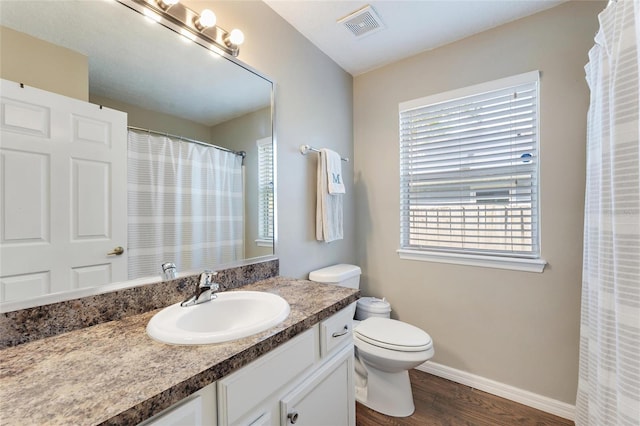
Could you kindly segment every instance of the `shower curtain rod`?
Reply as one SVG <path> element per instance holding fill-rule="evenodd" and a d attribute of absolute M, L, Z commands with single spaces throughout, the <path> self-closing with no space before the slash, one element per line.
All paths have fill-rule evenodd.
<path fill-rule="evenodd" d="M 246 156 L 246 151 L 234 151 L 230 149 L 207 143 L 192 139 L 177 135 L 170 134 L 165 132 L 153 131 L 155 130 L 141 128 L 133 126 L 127 126 L 127 129 L 131 130 L 135 130 L 174 138 L 188 142 L 207 147 L 211 148 L 215 148 L 238 155 L 242 157 L 244 163 L 244 159 Z"/>

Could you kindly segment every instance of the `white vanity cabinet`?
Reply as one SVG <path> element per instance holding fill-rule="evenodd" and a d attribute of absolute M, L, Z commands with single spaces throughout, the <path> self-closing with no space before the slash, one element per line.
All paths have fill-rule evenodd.
<path fill-rule="evenodd" d="M 246 366 L 217 382 L 218 408 L 218 426 L 237 425 L 329 425 L 344 426 L 355 425 L 355 403 L 353 379 L 353 364 L 352 311 L 346 308 Z"/>
<path fill-rule="evenodd" d="M 216 425 L 269 426 L 283 425 L 355 426 L 355 408 L 352 321 L 353 310 L 346 308 L 321 322 L 235 372 L 204 388 L 142 423 L 138 426 Z"/>

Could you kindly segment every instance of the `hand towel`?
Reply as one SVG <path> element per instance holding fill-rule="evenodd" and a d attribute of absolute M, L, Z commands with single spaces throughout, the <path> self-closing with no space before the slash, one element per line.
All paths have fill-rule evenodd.
<path fill-rule="evenodd" d="M 326 153 L 322 149 L 318 157 L 317 178 L 317 198 L 316 221 L 316 239 L 319 241 L 332 242 L 343 238 L 343 194 L 330 194 L 328 190 L 327 167 L 327 159 Z"/>
<path fill-rule="evenodd" d="M 342 169 L 342 161 L 340 155 L 334 151 L 327 149 L 322 149 L 326 157 L 327 166 L 326 168 L 328 184 L 328 192 L 331 194 L 345 194 L 345 186 L 343 181 L 341 167 Z"/>

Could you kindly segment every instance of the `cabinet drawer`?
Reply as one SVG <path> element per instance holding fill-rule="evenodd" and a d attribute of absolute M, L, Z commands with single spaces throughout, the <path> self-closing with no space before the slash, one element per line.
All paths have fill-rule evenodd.
<path fill-rule="evenodd" d="M 320 323 L 320 346 L 321 356 L 324 357 L 335 349 L 341 347 L 345 344 L 353 342 L 352 330 L 353 326 L 353 318 L 352 320 L 353 310 L 351 307 L 347 307 Z"/>
<path fill-rule="evenodd" d="M 272 394 L 304 371 L 313 366 L 318 357 L 318 327 L 313 327 L 280 347 L 262 356 L 236 372 L 218 381 L 219 425 L 233 424 Z"/>

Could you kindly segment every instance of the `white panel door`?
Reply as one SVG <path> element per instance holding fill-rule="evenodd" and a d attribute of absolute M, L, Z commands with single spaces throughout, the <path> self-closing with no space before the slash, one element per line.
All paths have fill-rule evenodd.
<path fill-rule="evenodd" d="M 124 113 L 45 91 L 25 86 L 6 80 L 0 80 L 0 302 L 12 301 L 81 288 L 98 286 L 127 279 L 126 255 L 108 255 L 118 246 L 127 247 L 127 187 L 126 174 L 127 140 L 126 133 L 127 117 Z"/>

